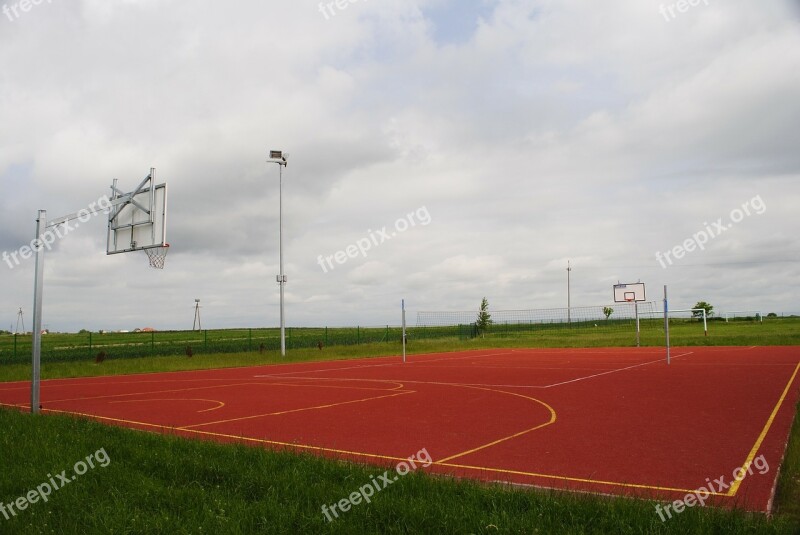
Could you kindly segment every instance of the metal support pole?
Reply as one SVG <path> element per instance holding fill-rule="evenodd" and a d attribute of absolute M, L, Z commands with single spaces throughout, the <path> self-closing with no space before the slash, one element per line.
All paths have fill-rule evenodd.
<path fill-rule="evenodd" d="M 40 379 L 41 345 L 42 313 L 44 273 L 44 246 L 42 234 L 47 225 L 47 219 L 46 210 L 39 210 L 37 219 L 35 243 L 36 256 L 35 263 L 35 276 L 33 322 L 32 374 L 31 395 L 31 412 L 35 414 L 40 411 Z"/>
<path fill-rule="evenodd" d="M 406 363 L 406 315 L 405 313 L 404 298 L 401 302 L 402 331 L 402 347 L 403 363 Z"/>
<path fill-rule="evenodd" d="M 568 303 L 567 311 L 568 317 L 568 325 L 571 324 L 571 297 L 570 280 L 570 276 L 571 270 L 570 263 L 568 260 L 568 266 L 567 271 L 568 277 L 567 277 Z"/>
<path fill-rule="evenodd" d="M 287 280 L 284 270 L 283 247 L 283 230 L 282 207 L 282 169 L 287 166 L 287 156 L 281 151 L 271 150 L 269 163 L 275 163 L 279 165 L 279 265 L 280 273 L 276 278 L 280 288 L 280 337 L 281 355 L 285 357 L 286 351 L 285 322 L 285 287 Z"/>
<path fill-rule="evenodd" d="M 286 352 L 285 335 L 284 295 L 284 291 L 286 280 L 284 272 L 283 247 L 283 241 L 282 237 L 283 233 L 282 212 L 282 171 L 283 165 L 279 165 L 279 252 L 280 272 L 279 276 L 280 292 L 280 322 L 281 344 L 281 355 L 285 356 Z"/>
<path fill-rule="evenodd" d="M 668 296 L 667 285 L 664 285 L 664 297 L 663 301 L 664 307 L 664 322 L 665 330 L 666 348 L 666 352 L 667 364 L 670 365 L 670 337 L 669 333 L 668 312 Z"/>
<path fill-rule="evenodd" d="M 634 301 L 635 312 L 636 334 L 636 347 L 640 347 L 640 321 L 638 309 L 638 301 Z"/>

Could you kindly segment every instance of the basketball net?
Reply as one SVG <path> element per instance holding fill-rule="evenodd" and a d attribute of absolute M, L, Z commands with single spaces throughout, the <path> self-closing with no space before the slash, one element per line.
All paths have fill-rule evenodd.
<path fill-rule="evenodd" d="M 169 250 L 169 244 L 164 244 L 166 245 L 145 249 L 145 251 L 149 260 L 150 267 L 156 269 L 163 269 L 164 267 L 166 257 Z"/>

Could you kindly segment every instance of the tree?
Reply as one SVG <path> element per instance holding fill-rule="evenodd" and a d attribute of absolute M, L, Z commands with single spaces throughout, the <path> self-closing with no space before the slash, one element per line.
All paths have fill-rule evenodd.
<path fill-rule="evenodd" d="M 614 310 L 613 308 L 609 307 L 604 307 L 603 309 L 603 313 L 605 316 L 605 317 L 607 321 L 612 314 L 613 314 Z"/>
<path fill-rule="evenodd" d="M 703 309 L 706 311 L 706 315 L 709 319 L 713 314 L 713 309 L 714 307 L 710 304 L 704 301 L 699 301 L 691 308 L 696 309 Z M 692 315 L 697 318 L 701 318 L 703 313 L 699 310 L 693 310 Z"/>
<path fill-rule="evenodd" d="M 481 302 L 476 322 L 476 326 L 479 333 L 483 334 L 489 327 L 493 323 L 488 308 L 489 307 L 488 300 L 484 297 Z"/>
<path fill-rule="evenodd" d="M 766 317 L 771 318 L 776 318 L 779 316 L 775 313 L 773 312 L 769 312 Z"/>

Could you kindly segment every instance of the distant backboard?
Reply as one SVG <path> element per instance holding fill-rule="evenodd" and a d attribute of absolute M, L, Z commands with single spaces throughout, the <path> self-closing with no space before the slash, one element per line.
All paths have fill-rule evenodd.
<path fill-rule="evenodd" d="M 116 179 L 112 187 L 112 194 L 110 198 L 112 207 L 109 216 L 107 247 L 107 254 L 115 254 L 166 246 L 167 196 L 167 184 L 155 185 L 155 169 L 151 169 L 150 173 L 133 191 L 125 193 L 118 189 Z"/>
<path fill-rule="evenodd" d="M 614 302 L 641 302 L 646 300 L 645 293 L 645 287 L 644 283 L 635 283 L 631 284 L 620 284 L 614 285 Z"/>

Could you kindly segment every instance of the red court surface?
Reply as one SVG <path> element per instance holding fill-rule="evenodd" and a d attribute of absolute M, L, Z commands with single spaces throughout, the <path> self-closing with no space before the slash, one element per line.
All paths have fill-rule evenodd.
<path fill-rule="evenodd" d="M 672 349 L 672 365 L 666 366 L 664 348 L 543 349 L 504 349 L 410 356 L 406 365 L 397 357 L 184 372 L 42 381 L 42 412 L 73 413 L 140 430 L 314 452 L 388 467 L 425 448 L 434 460 L 427 472 L 542 487 L 675 500 L 711 483 L 710 504 L 768 512 L 800 391 L 800 347 L 700 347 Z M 0 383 L 0 405 L 29 408 L 29 383 Z M 734 480 L 734 469 L 750 466 L 741 483 Z"/>

